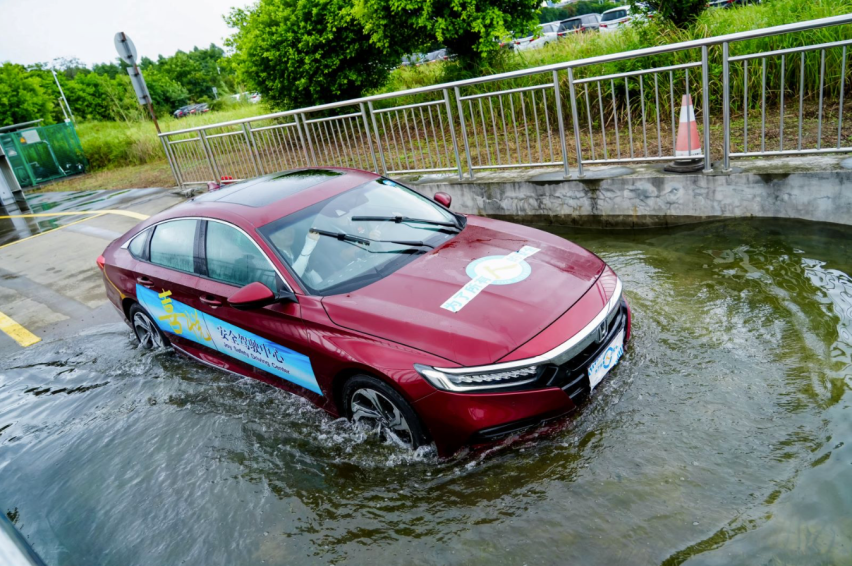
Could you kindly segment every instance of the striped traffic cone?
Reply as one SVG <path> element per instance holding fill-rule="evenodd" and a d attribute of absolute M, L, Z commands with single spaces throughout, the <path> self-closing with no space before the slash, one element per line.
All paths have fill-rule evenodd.
<path fill-rule="evenodd" d="M 664 168 L 666 171 L 683 173 L 703 170 L 703 159 L 690 157 L 702 155 L 701 143 L 691 97 L 690 95 L 683 95 L 676 145 L 675 161 Z"/>

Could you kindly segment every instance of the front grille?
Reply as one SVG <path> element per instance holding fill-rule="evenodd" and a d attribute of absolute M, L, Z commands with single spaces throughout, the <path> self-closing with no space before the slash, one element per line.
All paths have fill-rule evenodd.
<path fill-rule="evenodd" d="M 626 328 L 627 313 L 624 301 L 614 310 L 608 322 L 607 331 L 603 339 L 593 342 L 573 358 L 560 365 L 551 364 L 544 367 L 537 382 L 540 386 L 553 387 L 559 387 L 565 391 L 575 404 L 582 402 L 590 392 L 590 382 L 588 374 L 588 369 L 590 365 L 598 356 L 604 352 L 608 345 L 620 332 Z"/>

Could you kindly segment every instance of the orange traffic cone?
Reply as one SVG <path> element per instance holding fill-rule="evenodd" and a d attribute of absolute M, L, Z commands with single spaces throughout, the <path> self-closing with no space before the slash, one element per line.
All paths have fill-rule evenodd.
<path fill-rule="evenodd" d="M 691 96 L 683 94 L 675 153 L 676 161 L 665 167 L 665 171 L 676 172 L 694 172 L 703 169 L 703 159 L 690 157 L 702 155 L 701 144 Z"/>

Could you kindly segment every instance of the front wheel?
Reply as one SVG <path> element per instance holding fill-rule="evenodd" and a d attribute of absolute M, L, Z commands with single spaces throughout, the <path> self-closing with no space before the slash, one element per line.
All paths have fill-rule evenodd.
<path fill-rule="evenodd" d="M 380 380 L 370 376 L 358 375 L 348 380 L 343 389 L 344 408 L 347 418 L 355 423 L 380 432 L 384 437 L 399 445 L 414 449 L 427 442 L 426 434 L 415 412 L 408 402 L 392 388 Z"/>
<path fill-rule="evenodd" d="M 132 327 L 137 338 L 141 346 L 146 349 L 159 349 L 168 345 L 168 340 L 158 327 L 156 323 L 144 309 L 135 303 L 130 309 L 130 318 Z"/>

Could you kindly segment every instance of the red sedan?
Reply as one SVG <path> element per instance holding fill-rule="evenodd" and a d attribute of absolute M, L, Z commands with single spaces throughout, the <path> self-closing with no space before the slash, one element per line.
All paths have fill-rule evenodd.
<path fill-rule="evenodd" d="M 536 229 L 450 211 L 450 196 L 439 192 L 433 201 L 394 181 L 367 172 L 342 169 L 307 169 L 268 175 L 205 194 L 150 218 L 111 244 L 100 259 L 107 295 L 145 348 L 170 346 L 202 363 L 260 380 L 307 398 L 335 416 L 344 416 L 380 432 L 393 441 L 413 447 L 434 442 L 440 455 L 450 455 L 462 446 L 488 443 L 573 411 L 618 361 L 630 336 L 630 313 L 619 278 L 599 257 L 570 242 Z"/>

